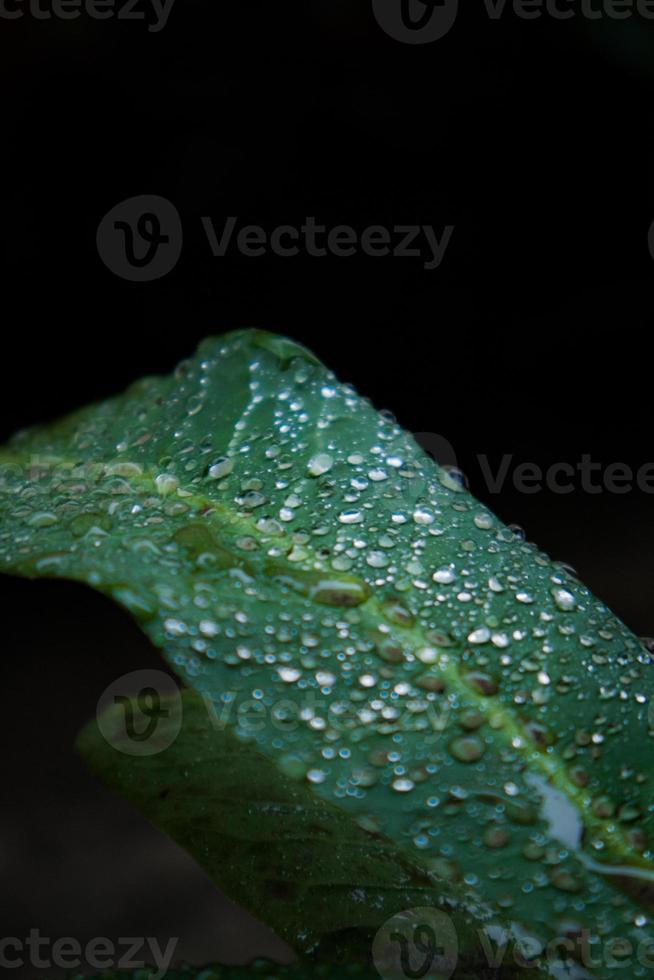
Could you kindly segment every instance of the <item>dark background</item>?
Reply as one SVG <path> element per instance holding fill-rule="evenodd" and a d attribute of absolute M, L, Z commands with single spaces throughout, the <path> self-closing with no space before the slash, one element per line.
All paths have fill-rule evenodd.
<path fill-rule="evenodd" d="M 495 471 L 505 453 L 522 462 L 578 464 L 584 453 L 603 465 L 654 463 L 651 427 L 652 224 L 654 21 L 522 21 L 510 12 L 492 23 L 479 3 L 467 3 L 450 35 L 430 45 L 402 45 L 380 30 L 367 0 L 305 0 L 301 2 L 177 0 L 166 28 L 156 35 L 140 22 L 0 20 L 0 234 L 3 320 L 0 437 L 116 391 L 143 374 L 169 371 L 205 335 L 252 324 L 295 336 L 413 432 L 433 432 L 450 441 L 475 493 L 557 559 L 565 560 L 640 635 L 654 634 L 652 494 L 521 493 L 510 484 L 494 496 L 481 478 L 480 453 Z M 1 936 L 102 936 L 180 936 L 177 959 L 245 961 L 257 952 L 285 956 L 284 946 L 226 902 L 174 845 L 95 784 L 72 753 L 71 742 L 108 683 L 127 671 L 161 662 L 124 613 L 79 586 L 5 579 L 0 587 L 0 617 L 5 681 L 0 688 L 5 736 L 0 814 Z M 270 229 L 314 215 L 324 225 L 454 224 L 452 243 L 439 270 L 427 271 L 413 258 L 212 257 L 199 220 L 208 214 L 219 228 L 229 214 Z M 95 243 L 98 223 L 115 204 L 140 194 L 159 194 L 176 204 L 184 226 L 184 250 L 174 271 L 153 283 L 121 280 L 100 261 Z M 52 974 L 28 966 L 15 976 Z"/>

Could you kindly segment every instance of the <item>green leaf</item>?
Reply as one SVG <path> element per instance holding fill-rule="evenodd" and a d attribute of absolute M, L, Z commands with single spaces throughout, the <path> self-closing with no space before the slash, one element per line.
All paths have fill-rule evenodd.
<path fill-rule="evenodd" d="M 376 932 L 384 921 L 408 909 L 439 909 L 431 925 L 458 962 L 459 975 L 496 976 L 492 969 L 484 972 L 483 913 L 443 899 L 443 892 L 452 890 L 420 868 L 394 843 L 366 829 L 336 806 L 317 797 L 308 785 L 283 774 L 272 761 L 222 728 L 209 703 L 194 692 L 184 691 L 181 696 L 169 695 L 159 700 L 157 739 L 168 747 L 152 755 L 136 756 L 125 724 L 126 702 L 111 705 L 79 735 L 77 747 L 95 774 L 113 791 L 129 799 L 154 823 L 185 848 L 229 895 L 256 915 L 263 914 L 267 922 L 293 946 L 329 962 L 370 962 Z M 512 953 L 505 952 L 506 977 L 512 975 Z M 139 717 L 138 699 L 131 700 L 131 711 Z M 411 926 L 406 936 L 413 941 Z"/>
<path fill-rule="evenodd" d="M 466 891 L 545 944 L 554 937 L 591 933 L 598 975 L 607 973 L 608 945 L 622 938 L 640 949 L 648 936 L 654 883 L 652 840 L 652 655 L 585 587 L 503 525 L 422 452 L 412 438 L 292 342 L 255 331 L 209 340 L 169 378 L 144 380 L 119 397 L 45 428 L 21 434 L 0 455 L 0 569 L 20 574 L 65 576 L 89 583 L 129 608 L 186 683 L 208 696 L 234 738 L 249 744 L 284 774 L 307 783 L 313 794 L 401 847 L 410 861 L 440 876 L 456 896 Z M 631 976 L 648 974 L 634 961 Z"/>

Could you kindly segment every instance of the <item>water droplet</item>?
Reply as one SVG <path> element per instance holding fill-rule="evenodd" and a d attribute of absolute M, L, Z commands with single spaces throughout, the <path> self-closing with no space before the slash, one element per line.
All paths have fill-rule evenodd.
<path fill-rule="evenodd" d="M 407 778 L 402 777 L 394 780 L 392 784 L 393 788 L 396 792 L 403 793 L 407 793 L 414 789 L 414 785 L 413 781 Z"/>
<path fill-rule="evenodd" d="M 37 512 L 31 515 L 27 522 L 29 526 L 37 528 L 43 528 L 58 524 L 58 518 L 54 513 L 46 511 L 41 512 Z"/>
<path fill-rule="evenodd" d="M 263 505 L 267 502 L 267 498 L 264 495 L 257 491 L 252 490 L 244 494 L 238 501 L 240 505 L 249 510 L 255 509 Z"/>
<path fill-rule="evenodd" d="M 466 681 L 479 693 L 485 696 L 492 696 L 496 694 L 498 690 L 498 685 L 496 680 L 490 675 L 480 671 L 472 671 L 465 675 Z"/>
<path fill-rule="evenodd" d="M 510 835 L 506 829 L 502 827 L 491 827 L 484 833 L 484 844 L 488 847 L 494 849 L 504 848 L 508 843 L 510 839 Z"/>
<path fill-rule="evenodd" d="M 421 662 L 430 665 L 438 663 L 440 656 L 438 651 L 436 648 L 427 646 L 428 647 L 423 647 L 417 650 L 415 655 Z"/>
<path fill-rule="evenodd" d="M 383 552 L 373 551 L 366 556 L 366 561 L 368 565 L 374 568 L 383 568 L 389 566 L 389 559 Z"/>
<path fill-rule="evenodd" d="M 332 456 L 326 453 L 318 453 L 311 458 L 308 465 L 309 476 L 318 477 L 328 472 L 332 468 L 334 461 Z"/>
<path fill-rule="evenodd" d="M 341 512 L 338 516 L 338 520 L 343 524 L 349 525 L 363 523 L 363 515 L 361 511 L 352 509 L 354 510 L 348 510 Z"/>
<path fill-rule="evenodd" d="M 169 473 L 160 473 L 155 479 L 155 485 L 157 490 L 160 495 L 165 497 L 174 493 L 179 488 L 179 481 L 175 476 Z"/>
<path fill-rule="evenodd" d="M 550 873 L 550 882 L 556 888 L 561 891 L 574 893 L 580 891 L 582 887 L 580 879 L 570 872 L 561 868 L 557 868 Z"/>
<path fill-rule="evenodd" d="M 445 691 L 446 686 L 444 680 L 436 674 L 430 673 L 425 673 L 416 680 L 416 686 L 424 690 L 435 693 L 441 693 Z"/>
<path fill-rule="evenodd" d="M 438 474 L 439 482 L 446 488 L 458 493 L 466 489 L 467 479 L 465 475 L 461 470 L 454 466 L 445 465 L 440 468 Z"/>
<path fill-rule="evenodd" d="M 232 473 L 234 466 L 234 460 L 227 457 L 221 457 L 214 462 L 209 468 L 208 475 L 212 480 L 220 480 Z"/>
<path fill-rule="evenodd" d="M 449 749 L 452 756 L 460 762 L 471 763 L 478 761 L 484 755 L 486 748 L 485 743 L 479 738 L 475 736 L 461 736 L 450 743 Z"/>
<path fill-rule="evenodd" d="M 570 611 L 574 610 L 577 604 L 575 596 L 569 591 L 563 588 L 558 587 L 551 589 L 551 593 L 558 608 L 563 611 Z"/>

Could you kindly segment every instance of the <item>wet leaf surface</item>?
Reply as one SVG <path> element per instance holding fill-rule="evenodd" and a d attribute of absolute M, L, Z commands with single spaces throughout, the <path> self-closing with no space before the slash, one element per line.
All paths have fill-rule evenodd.
<path fill-rule="evenodd" d="M 481 902 L 542 945 L 557 937 L 571 937 L 577 954 L 587 937 L 597 975 L 611 975 L 610 954 L 620 940 L 640 950 L 649 939 L 654 879 L 652 857 L 652 654 L 585 586 L 509 529 L 467 493 L 456 474 L 438 468 L 388 414 L 379 412 L 293 342 L 251 330 L 208 341 L 170 377 L 144 380 L 116 399 L 83 410 L 54 426 L 18 435 L 0 454 L 0 571 L 75 578 L 99 589 L 130 610 L 185 683 L 208 697 L 234 739 L 259 753 L 281 773 L 370 831 L 389 839 L 412 861 L 473 904 Z M 649 975 L 634 953 L 632 976 Z"/>

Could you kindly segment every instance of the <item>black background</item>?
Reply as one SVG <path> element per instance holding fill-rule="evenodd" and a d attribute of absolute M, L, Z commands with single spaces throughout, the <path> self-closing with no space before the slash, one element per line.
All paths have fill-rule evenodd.
<path fill-rule="evenodd" d="M 143 374 L 169 371 L 205 335 L 252 324 L 293 335 L 413 432 L 433 432 L 450 441 L 474 491 L 509 523 L 517 523 L 553 557 L 567 562 L 639 635 L 654 633 L 653 495 L 644 493 L 518 493 L 509 481 L 498 496 L 485 485 L 477 458 L 484 454 L 495 471 L 505 453 L 520 462 L 578 464 L 585 453 L 604 467 L 622 461 L 635 469 L 654 460 L 651 429 L 652 220 L 654 21 L 521 20 L 510 12 L 491 22 L 480 3 L 467 3 L 450 35 L 430 45 L 402 45 L 380 30 L 367 0 L 214 1 L 177 0 L 165 30 L 152 34 L 143 22 L 0 20 L 2 101 L 0 167 L 3 326 L 0 436 L 112 393 Z M 0 686 L 5 737 L 0 823 L 0 878 L 5 899 L 0 934 L 25 937 L 32 927 L 49 936 L 180 936 L 177 959 L 245 961 L 257 952 L 285 956 L 284 946 L 223 900 L 177 848 L 95 784 L 71 752 L 71 741 L 108 683 L 126 671 L 161 663 L 125 614 L 79 586 L 5 579 L 0 590 L 0 618 L 5 682 Z M 270 229 L 314 215 L 321 224 L 456 226 L 441 268 L 426 272 L 417 258 L 212 256 L 199 217 L 211 216 L 219 228 L 229 214 Z M 184 249 L 176 269 L 158 281 L 139 284 L 123 280 L 107 269 L 96 252 L 97 225 L 114 204 L 140 194 L 159 194 L 176 204 L 184 226 Z M 51 974 L 28 966 L 14 975 Z"/>

